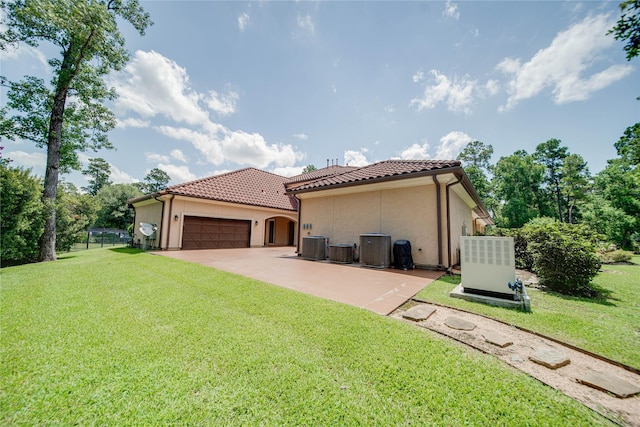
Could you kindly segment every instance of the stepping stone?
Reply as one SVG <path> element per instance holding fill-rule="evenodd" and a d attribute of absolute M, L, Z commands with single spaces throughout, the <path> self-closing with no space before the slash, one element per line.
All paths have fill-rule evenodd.
<path fill-rule="evenodd" d="M 578 382 L 602 391 L 611 393 L 620 398 L 626 398 L 634 395 L 640 393 L 640 388 L 621 379 L 612 375 L 607 375 L 594 371 L 583 374 L 577 378 Z"/>
<path fill-rule="evenodd" d="M 453 329 L 462 330 L 466 330 L 470 331 L 475 329 L 476 325 L 472 323 L 456 317 L 450 316 L 445 319 L 445 324 L 449 327 Z"/>
<path fill-rule="evenodd" d="M 402 317 L 408 319 L 415 321 L 420 321 L 428 319 L 436 310 L 435 308 L 432 308 L 425 305 L 418 305 L 411 308 L 402 314 Z"/>
<path fill-rule="evenodd" d="M 501 334 L 489 331 L 482 334 L 486 342 L 497 346 L 503 348 L 513 344 L 513 342 L 507 337 Z"/>
<path fill-rule="evenodd" d="M 524 362 L 524 360 L 521 356 L 517 355 L 512 355 L 511 357 L 510 355 L 510 360 L 515 363 L 520 363 Z"/>
<path fill-rule="evenodd" d="M 536 363 L 547 367 L 551 369 L 556 369 L 569 364 L 571 360 L 555 349 L 551 348 L 539 348 L 535 350 L 534 354 L 529 357 L 529 359 Z"/>

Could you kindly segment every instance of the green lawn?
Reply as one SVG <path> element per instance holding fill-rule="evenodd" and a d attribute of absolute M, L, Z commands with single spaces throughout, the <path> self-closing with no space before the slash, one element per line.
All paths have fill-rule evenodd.
<path fill-rule="evenodd" d="M 609 298 L 597 300 L 562 296 L 533 289 L 527 290 L 532 302 L 532 312 L 527 314 L 520 310 L 501 308 L 452 298 L 447 295 L 460 281 L 459 276 L 449 276 L 432 283 L 418 294 L 416 298 L 482 314 L 559 339 L 590 351 L 640 369 L 640 255 L 633 258 L 635 265 L 603 265 L 603 272 L 599 273 L 593 281 L 596 285 L 610 292 Z"/>
<path fill-rule="evenodd" d="M 576 402 L 492 358 L 401 321 L 216 270 L 129 249 L 101 249 L 64 255 L 56 262 L 1 269 L 0 423 L 4 425 L 337 425 L 447 425 L 532 425 L 608 425 L 608 421 Z"/>

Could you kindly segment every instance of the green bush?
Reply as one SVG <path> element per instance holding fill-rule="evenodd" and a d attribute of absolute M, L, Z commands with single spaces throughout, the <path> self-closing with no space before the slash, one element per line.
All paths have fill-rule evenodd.
<path fill-rule="evenodd" d="M 549 218 L 537 218 L 526 224 L 521 230 L 528 242 L 527 250 L 533 257 L 533 270 L 538 276 L 540 284 L 553 291 L 568 295 L 594 297 L 598 295 L 598 290 L 591 286 L 591 281 L 600 268 L 600 261 L 596 253 L 596 245 L 599 240 L 600 236 L 583 225 L 561 223 Z"/>
<path fill-rule="evenodd" d="M 599 252 L 598 255 L 600 259 L 603 264 L 624 263 L 630 262 L 632 258 L 633 253 L 629 251 L 620 250 L 616 249 L 617 250 Z"/>
<path fill-rule="evenodd" d="M 5 164 L 0 164 L 0 204 L 2 212 L 0 219 L 0 263 L 4 266 L 35 261 L 39 254 L 38 240 L 44 229 L 43 206 L 40 199 L 42 190 L 40 179 L 32 175 L 30 169 L 9 167 Z"/>

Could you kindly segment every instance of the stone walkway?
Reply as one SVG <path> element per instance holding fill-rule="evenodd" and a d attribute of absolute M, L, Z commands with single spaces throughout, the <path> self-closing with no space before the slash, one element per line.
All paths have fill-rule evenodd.
<path fill-rule="evenodd" d="M 511 366 L 568 395 L 615 422 L 630 426 L 640 426 L 640 375 L 581 352 L 497 321 L 481 316 L 445 307 L 410 301 L 390 315 L 395 318 L 414 323 L 419 326 L 442 334 L 498 358 Z"/>

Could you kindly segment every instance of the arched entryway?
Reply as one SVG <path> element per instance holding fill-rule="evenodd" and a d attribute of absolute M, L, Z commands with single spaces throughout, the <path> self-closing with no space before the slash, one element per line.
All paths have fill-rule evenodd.
<path fill-rule="evenodd" d="M 265 220 L 265 227 L 264 246 L 294 246 L 295 244 L 296 222 L 289 218 L 285 217 L 273 217 Z"/>

